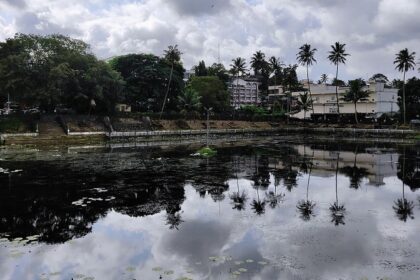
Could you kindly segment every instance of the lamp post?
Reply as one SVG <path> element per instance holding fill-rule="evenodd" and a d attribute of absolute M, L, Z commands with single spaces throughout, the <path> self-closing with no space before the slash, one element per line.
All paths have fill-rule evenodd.
<path fill-rule="evenodd" d="M 213 109 L 212 107 L 208 108 L 204 107 L 205 111 L 206 109 L 207 116 L 206 129 L 207 127 L 206 140 L 206 145 L 208 148 L 209 144 L 209 117 L 210 113 Z"/>

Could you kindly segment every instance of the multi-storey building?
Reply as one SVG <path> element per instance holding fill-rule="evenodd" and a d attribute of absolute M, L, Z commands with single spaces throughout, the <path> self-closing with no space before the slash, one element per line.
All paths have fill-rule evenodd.
<path fill-rule="evenodd" d="M 239 108 L 245 105 L 261 105 L 261 98 L 260 83 L 257 78 L 251 77 L 242 77 L 240 78 L 236 78 L 232 80 L 228 87 L 229 92 L 231 97 L 231 106 L 235 108 Z"/>
<path fill-rule="evenodd" d="M 369 92 L 369 96 L 364 100 L 357 102 L 356 106 L 358 114 L 370 117 L 378 117 L 384 114 L 393 114 L 399 112 L 398 99 L 398 89 L 385 87 L 385 83 L 380 80 L 370 80 L 363 90 L 367 90 Z M 337 106 L 336 87 L 331 85 L 321 84 L 310 84 L 313 102 L 313 110 L 306 112 L 306 117 L 309 118 L 313 117 L 316 118 L 325 117 L 329 115 L 336 115 L 338 112 Z M 350 101 L 344 101 L 343 98 L 345 94 L 349 89 L 348 87 L 338 87 L 338 101 L 340 114 L 354 114 L 355 109 L 354 104 Z M 287 95 L 279 87 L 270 87 L 269 90 L 271 93 L 269 96 L 280 98 Z M 299 95 L 304 93 L 303 91 L 291 93 L 291 98 L 295 100 L 299 98 Z M 301 111 L 292 116 L 303 120 L 305 112 Z M 308 84 L 303 84 L 304 88 L 308 88 Z"/>

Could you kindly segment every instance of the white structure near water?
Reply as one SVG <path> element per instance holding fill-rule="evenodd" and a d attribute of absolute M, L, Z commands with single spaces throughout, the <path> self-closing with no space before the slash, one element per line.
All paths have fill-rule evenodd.
<path fill-rule="evenodd" d="M 399 112 L 398 99 L 398 89 L 385 87 L 385 83 L 381 81 L 370 80 L 364 90 L 369 91 L 370 95 L 366 100 L 357 102 L 357 110 L 358 114 L 363 114 L 369 117 L 377 118 L 384 114 L 394 114 Z M 312 114 L 316 117 L 326 116 L 328 115 L 337 114 L 336 86 L 321 84 L 311 84 L 310 86 L 312 95 L 314 112 L 311 110 L 306 112 L 306 118 L 311 118 Z M 339 87 L 338 90 L 340 114 L 354 114 L 354 103 L 344 101 L 343 98 L 349 87 Z M 279 97 L 287 95 L 278 87 L 270 87 L 269 89 L 271 93 Z M 300 111 L 292 116 L 300 119 L 304 119 L 304 112 Z M 305 92 L 292 92 L 291 94 L 294 99 L 298 99 L 300 94 Z M 308 83 L 304 84 L 304 88 L 308 88 Z"/>

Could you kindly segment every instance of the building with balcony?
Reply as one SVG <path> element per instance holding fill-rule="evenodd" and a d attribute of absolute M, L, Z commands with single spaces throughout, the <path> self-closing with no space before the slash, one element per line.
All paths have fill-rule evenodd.
<path fill-rule="evenodd" d="M 228 87 L 229 92 L 231 97 L 231 106 L 235 108 L 239 108 L 246 105 L 261 105 L 261 93 L 260 86 L 261 84 L 256 77 L 242 77 L 240 78 L 236 78 L 232 80 Z"/>

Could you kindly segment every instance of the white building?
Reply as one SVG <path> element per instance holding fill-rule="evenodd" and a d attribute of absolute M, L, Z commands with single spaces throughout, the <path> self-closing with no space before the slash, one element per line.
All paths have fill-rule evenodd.
<path fill-rule="evenodd" d="M 383 114 L 393 114 L 399 112 L 398 99 L 398 89 L 390 88 L 386 88 L 384 82 L 371 80 L 365 88 L 370 94 L 366 100 L 357 102 L 356 106 L 358 114 L 364 115 L 370 117 L 379 117 Z M 311 90 L 313 102 L 314 117 L 319 117 L 329 115 L 337 114 L 337 103 L 335 86 L 322 84 L 311 84 Z M 343 100 L 344 95 L 350 89 L 347 87 L 338 87 L 338 94 L 340 110 L 340 114 L 354 114 L 354 103 L 350 101 L 348 102 Z M 304 112 L 302 111 L 292 116 L 302 119 L 304 118 Z M 304 92 L 293 92 L 292 97 L 297 98 Z M 309 118 L 313 115 L 312 110 L 306 112 L 306 117 Z"/>
<path fill-rule="evenodd" d="M 231 83 L 229 84 L 228 88 L 231 98 L 231 106 L 235 108 L 239 108 L 245 105 L 261 105 L 261 99 L 260 82 L 256 78 L 248 77 L 243 78 L 233 79 Z"/>

